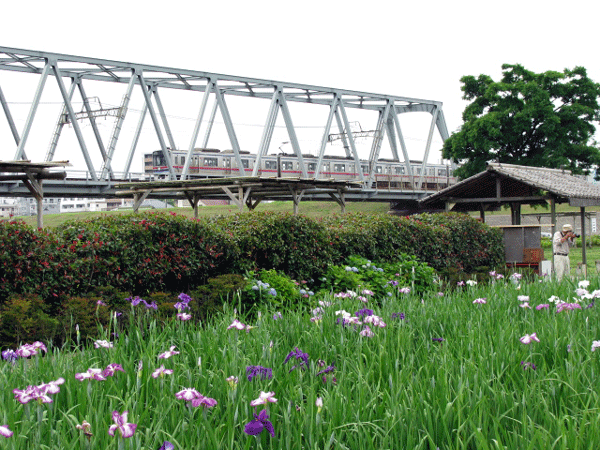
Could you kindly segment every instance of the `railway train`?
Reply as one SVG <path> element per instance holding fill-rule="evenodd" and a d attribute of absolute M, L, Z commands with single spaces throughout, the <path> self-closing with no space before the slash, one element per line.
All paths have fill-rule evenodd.
<path fill-rule="evenodd" d="M 409 161 L 414 176 L 408 175 L 405 162 L 381 159 L 375 164 L 374 173 L 377 188 L 413 190 L 413 182 L 421 181 L 423 190 L 440 190 L 457 182 L 449 165 L 437 164 L 427 164 L 422 175 L 422 161 Z M 232 176 L 248 176 L 252 175 L 257 155 L 247 151 L 240 151 L 243 170 L 239 170 L 233 150 L 224 150 L 204 148 L 194 150 L 188 170 L 189 178 L 227 177 Z M 298 177 L 302 175 L 297 158 L 294 154 L 282 153 L 278 155 L 263 155 L 257 175 L 269 177 Z M 353 158 L 341 156 L 324 156 L 318 178 L 346 180 L 360 180 Z M 145 171 L 159 178 L 168 176 L 168 168 L 162 151 L 158 150 L 145 155 Z M 188 152 L 181 150 L 169 150 L 172 165 L 176 173 L 181 173 L 184 167 Z M 317 178 L 315 173 L 318 157 L 311 155 L 303 155 L 308 177 Z M 370 171 L 369 161 L 361 160 L 361 169 L 366 179 Z"/>

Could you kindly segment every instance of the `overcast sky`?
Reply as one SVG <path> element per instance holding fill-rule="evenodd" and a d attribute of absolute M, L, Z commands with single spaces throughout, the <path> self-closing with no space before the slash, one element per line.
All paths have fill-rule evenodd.
<path fill-rule="evenodd" d="M 199 1 L 149 2 L 104 0 L 100 2 L 36 1 L 4 2 L 0 46 L 19 48 L 284 81 L 441 101 L 449 131 L 455 131 L 462 123 L 461 114 L 466 104 L 461 97 L 460 76 L 487 74 L 498 80 L 502 63 L 519 63 L 536 72 L 584 66 L 593 80 L 600 81 L 600 61 L 598 57 L 597 2 L 576 0 L 561 2 L 529 0 L 489 2 L 467 0 L 411 2 L 373 0 L 365 2 L 310 0 L 299 2 L 267 1 L 242 1 L 205 2 Z M 9 100 L 17 96 L 1 84 Z"/>

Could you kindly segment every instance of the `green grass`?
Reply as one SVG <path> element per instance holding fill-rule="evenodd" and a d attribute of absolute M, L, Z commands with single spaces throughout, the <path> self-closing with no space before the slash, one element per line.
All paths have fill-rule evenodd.
<path fill-rule="evenodd" d="M 574 282 L 516 284 L 503 280 L 490 285 L 466 286 L 439 296 L 435 291 L 420 298 L 411 294 L 372 300 L 366 305 L 354 299 L 322 298 L 336 303 L 326 309 L 321 321 L 312 323 L 310 311 L 282 311 L 283 319 L 273 320 L 274 310 L 265 305 L 259 319 L 238 318 L 255 327 L 247 332 L 226 329 L 235 316 L 232 308 L 204 325 L 172 320 L 163 325 L 138 308 L 136 318 L 122 330 L 112 349 L 95 349 L 90 346 L 73 351 L 51 347 L 47 355 L 0 365 L 2 411 L 0 421 L 14 430 L 14 436 L 2 442 L 7 449 L 102 449 L 117 448 L 118 439 L 107 435 L 113 411 L 129 410 L 128 421 L 138 425 L 135 435 L 124 443 L 124 448 L 156 450 L 167 439 L 177 448 L 268 449 L 592 449 L 600 447 L 600 352 L 591 352 L 592 341 L 599 339 L 600 307 L 555 313 L 554 308 L 540 310 L 519 308 L 518 295 L 529 295 L 531 306 L 546 303 L 551 294 L 567 300 L 574 296 Z M 250 404 L 263 391 L 273 391 L 278 401 L 267 407 L 276 435 L 247 436 L 243 430 L 256 411 Z M 61 378 L 66 380 L 50 405 L 22 405 L 13 399 L 12 390 Z M 360 336 L 361 326 L 341 326 L 335 312 L 343 309 L 352 313 L 366 306 L 387 323 L 385 328 L 373 328 L 373 338 Z M 189 386 L 219 402 L 213 409 L 190 408 L 173 394 Z M 73 375 L 92 367 L 103 368 L 110 363 L 121 363 L 125 371 L 103 381 L 77 381 Z M 287 354 L 297 347 L 311 356 L 308 370 L 290 370 L 292 363 L 282 364 Z M 273 379 L 247 381 L 245 376 L 248 364 L 273 368 Z M 320 360 L 335 365 L 335 382 L 317 375 Z M 86 420 L 91 424 L 93 436 L 89 443 L 74 426 Z M 175 374 L 156 380 L 149 375 L 162 363 Z M 518 339 L 535 331 L 540 341 L 525 346 Z M 180 354 L 159 361 L 158 355 L 175 345 Z M 225 378 L 238 376 L 238 387 L 232 391 Z M 104 329 L 97 337 L 110 340 L 112 329 Z M 589 291 L 600 287 L 599 278 L 592 279 Z M 405 312 L 405 320 L 391 318 L 393 312 Z M 321 396 L 324 407 L 319 412 L 314 401 Z M 521 362 L 535 363 L 536 370 L 523 368 Z M 473 299 L 485 297 L 488 304 L 473 304 Z"/>

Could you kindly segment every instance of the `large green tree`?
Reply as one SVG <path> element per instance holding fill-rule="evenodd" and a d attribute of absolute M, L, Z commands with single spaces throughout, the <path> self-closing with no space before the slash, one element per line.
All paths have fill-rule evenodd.
<path fill-rule="evenodd" d="M 485 170 L 486 163 L 495 161 L 511 164 L 568 169 L 576 173 L 587 173 L 594 166 L 600 166 L 600 150 L 593 138 L 595 131 L 594 123 L 600 119 L 600 107 L 598 101 L 600 93 L 600 85 L 589 79 L 585 68 L 579 67 L 561 72 L 549 71 L 538 74 L 527 70 L 520 65 L 504 64 L 502 80 L 497 82 L 487 75 L 461 77 L 463 98 L 471 102 L 463 111 L 463 126 L 444 142 L 443 157 L 463 164 L 455 173 L 462 179 Z"/>

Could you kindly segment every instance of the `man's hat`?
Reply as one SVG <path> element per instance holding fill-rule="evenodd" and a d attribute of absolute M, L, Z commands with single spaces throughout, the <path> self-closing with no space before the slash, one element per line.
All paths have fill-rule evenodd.
<path fill-rule="evenodd" d="M 572 231 L 572 229 L 573 229 L 571 224 L 564 224 L 562 228 L 563 231 Z"/>

